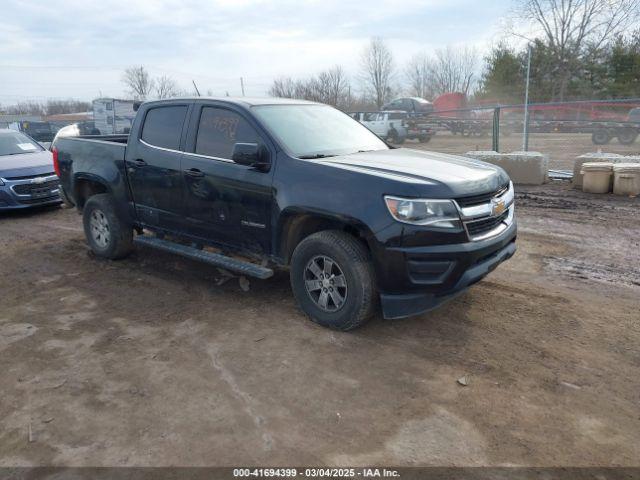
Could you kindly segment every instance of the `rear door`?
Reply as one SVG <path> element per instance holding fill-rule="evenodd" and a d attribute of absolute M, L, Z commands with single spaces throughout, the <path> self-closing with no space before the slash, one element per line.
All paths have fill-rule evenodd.
<path fill-rule="evenodd" d="M 247 166 L 237 164 L 230 159 L 235 143 L 259 143 L 269 151 L 272 163 L 275 159 L 275 148 L 252 118 L 240 109 L 236 109 L 229 105 L 197 103 L 194 109 L 185 152 L 182 163 L 184 192 L 184 208 L 188 223 L 189 232 L 214 243 L 244 248 L 261 254 L 270 251 L 273 164 L 268 172 L 259 171 Z"/>
<path fill-rule="evenodd" d="M 182 196 L 183 186 L 181 165 L 183 142 L 183 134 L 190 107 L 190 103 L 169 103 L 151 107 L 143 113 L 142 125 L 138 132 L 139 137 L 136 142 L 130 140 L 127 150 L 127 171 L 138 218 L 145 224 L 149 226 L 176 232 L 182 231 L 184 223 L 182 212 Z"/>
<path fill-rule="evenodd" d="M 404 120 L 407 116 L 406 113 L 395 112 L 388 114 L 388 129 L 395 128 L 399 133 L 404 134 Z"/>

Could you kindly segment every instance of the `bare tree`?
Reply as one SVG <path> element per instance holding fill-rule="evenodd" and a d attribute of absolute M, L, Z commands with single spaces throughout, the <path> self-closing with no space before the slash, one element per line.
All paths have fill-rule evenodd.
<path fill-rule="evenodd" d="M 269 90 L 269 95 L 274 97 L 283 98 L 296 98 L 296 82 L 290 77 L 282 77 L 274 80 L 272 85 Z"/>
<path fill-rule="evenodd" d="M 412 57 L 405 68 L 405 72 L 409 85 L 409 91 L 411 95 L 423 98 L 429 98 L 433 96 L 433 86 L 430 75 L 431 71 L 431 62 L 426 53 L 419 53 Z"/>
<path fill-rule="evenodd" d="M 169 76 L 164 75 L 157 78 L 154 83 L 155 85 L 155 93 L 156 97 L 160 99 L 173 98 L 181 95 L 182 93 L 176 82 Z"/>
<path fill-rule="evenodd" d="M 72 99 L 68 99 L 66 100 L 48 100 L 44 108 L 47 115 L 63 114 L 83 112 L 88 112 L 91 108 L 91 103 Z"/>
<path fill-rule="evenodd" d="M 336 66 L 331 69 L 322 72 L 317 76 L 316 85 L 321 102 L 337 107 L 345 105 L 348 101 L 347 98 L 349 95 L 350 87 L 348 79 L 341 66 Z"/>
<path fill-rule="evenodd" d="M 151 94 L 154 88 L 154 82 L 151 78 L 147 70 L 142 66 L 126 68 L 121 81 L 126 85 L 129 94 L 136 100 L 146 100 Z"/>
<path fill-rule="evenodd" d="M 438 95 L 449 92 L 461 92 L 465 94 L 470 94 L 474 83 L 474 77 L 477 61 L 477 55 L 474 49 L 465 47 L 457 50 L 448 45 L 445 49 L 438 49 L 435 53 L 435 57 L 429 66 L 427 76 L 429 87 L 434 95 Z"/>
<path fill-rule="evenodd" d="M 391 87 L 391 83 L 394 72 L 394 63 L 392 53 L 381 37 L 373 37 L 368 45 L 363 52 L 361 61 L 362 65 L 363 79 L 366 87 L 372 94 L 375 98 L 375 102 L 378 108 L 381 108 L 392 91 Z"/>
<path fill-rule="evenodd" d="M 555 64 L 555 83 L 557 90 L 553 96 L 564 99 L 569 81 L 579 70 L 582 56 L 588 51 L 592 54 L 599 51 L 606 43 L 627 30 L 640 18 L 640 0 L 519 0 L 517 11 L 518 17 L 532 23 L 541 31 L 546 44 L 549 48 Z M 519 37 L 520 33 L 512 32 Z"/>
<path fill-rule="evenodd" d="M 8 106 L 3 109 L 5 114 L 16 115 L 45 115 L 46 113 L 45 107 L 41 103 L 34 101 L 22 101 L 12 105 Z"/>
<path fill-rule="evenodd" d="M 350 86 L 349 81 L 342 67 L 337 66 L 328 70 L 321 72 L 316 76 L 301 80 L 295 80 L 290 77 L 283 77 L 275 79 L 269 90 L 269 94 L 274 97 L 302 99 L 329 104 L 340 108 L 344 108 L 348 105 L 350 96 Z"/>

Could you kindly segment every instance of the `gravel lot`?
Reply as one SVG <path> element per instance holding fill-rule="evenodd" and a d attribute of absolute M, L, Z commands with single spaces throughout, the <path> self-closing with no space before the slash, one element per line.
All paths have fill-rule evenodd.
<path fill-rule="evenodd" d="M 0 466 L 52 465 L 85 466 L 154 465 L 534 465 L 538 466 L 637 465 L 640 458 L 640 315 L 640 200 L 581 194 L 560 183 L 542 187 L 518 189 L 519 250 L 515 257 L 454 301 L 433 312 L 408 320 L 384 321 L 380 317 L 353 333 L 336 333 L 313 325 L 298 311 L 285 272 L 266 282 L 252 281 L 249 294 L 240 290 L 237 279 L 216 287 L 216 270 L 167 254 L 140 249 L 127 260 L 112 262 L 92 258 L 85 244 L 78 215 L 73 210 L 53 209 L 0 216 L 0 366 Z M 470 384 L 462 386 L 456 380 L 466 375 Z"/>

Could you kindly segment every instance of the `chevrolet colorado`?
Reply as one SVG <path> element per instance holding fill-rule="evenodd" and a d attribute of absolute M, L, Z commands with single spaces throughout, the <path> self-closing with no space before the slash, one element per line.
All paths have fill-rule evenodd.
<path fill-rule="evenodd" d="M 113 259 L 125 257 L 136 244 L 161 249 L 247 275 L 268 279 L 274 268 L 289 268 L 292 291 L 300 307 L 315 323 L 347 331 L 364 323 L 380 304 L 385 318 L 402 318 L 432 309 L 473 284 L 515 253 L 514 188 L 503 169 L 473 159 L 437 153 L 390 147 L 364 126 L 333 107 L 294 99 L 200 98 L 151 101 L 141 105 L 128 136 L 57 137 L 52 144 L 54 167 L 60 179 L 61 195 L 81 212 L 88 244 L 97 256 Z"/>

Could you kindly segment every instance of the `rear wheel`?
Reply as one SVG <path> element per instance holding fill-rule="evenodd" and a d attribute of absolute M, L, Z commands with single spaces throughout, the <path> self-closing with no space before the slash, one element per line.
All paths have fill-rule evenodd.
<path fill-rule="evenodd" d="M 339 231 L 323 231 L 311 235 L 303 240 L 296 248 L 292 257 L 290 272 L 291 283 L 294 295 L 300 307 L 312 321 L 329 328 L 345 331 L 353 329 L 365 323 L 374 312 L 376 295 L 373 267 L 368 253 L 363 244 L 350 235 Z"/>
<path fill-rule="evenodd" d="M 621 130 L 617 134 L 617 138 L 619 143 L 625 145 L 629 145 L 634 143 L 640 133 L 636 130 L 631 128 L 626 128 Z"/>
<path fill-rule="evenodd" d="M 83 222 L 86 239 L 91 249 L 99 258 L 118 259 L 127 256 L 133 249 L 133 228 L 122 220 L 117 213 L 111 194 L 98 194 L 89 198 L 83 209 Z"/>
<path fill-rule="evenodd" d="M 431 136 L 427 136 L 429 135 L 425 136 L 420 136 L 419 138 L 419 142 L 422 143 L 427 143 L 431 140 Z"/>

